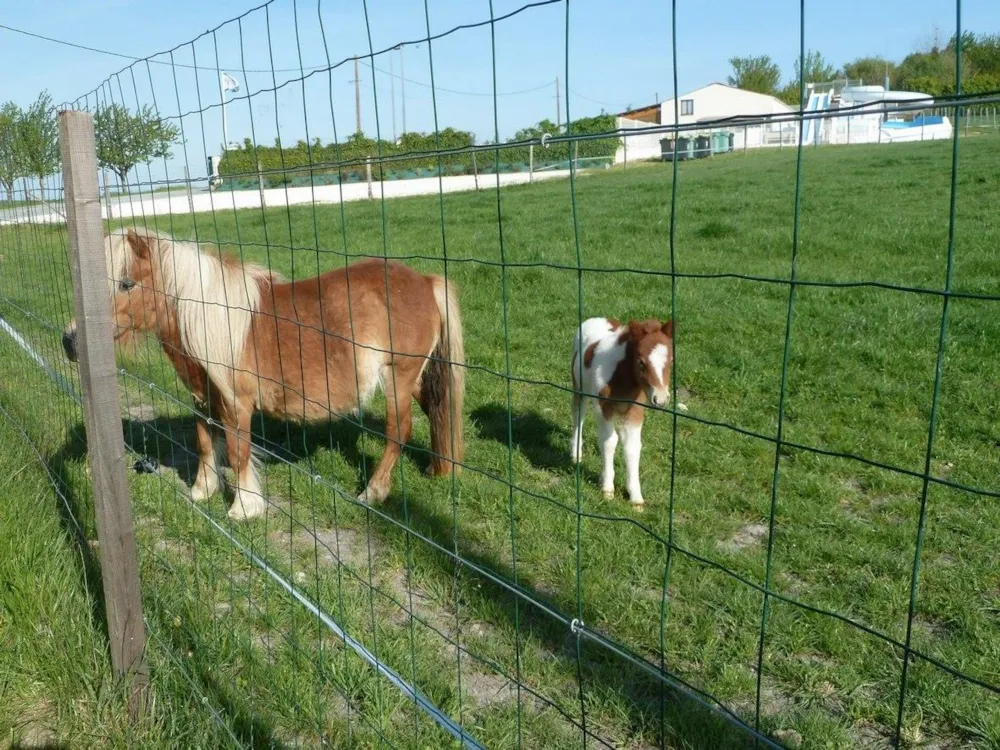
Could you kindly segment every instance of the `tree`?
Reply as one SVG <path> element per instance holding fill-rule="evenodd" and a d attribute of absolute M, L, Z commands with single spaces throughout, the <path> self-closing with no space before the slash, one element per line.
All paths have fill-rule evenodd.
<path fill-rule="evenodd" d="M 767 94 L 775 94 L 781 79 L 780 67 L 766 55 L 761 56 L 741 57 L 734 57 L 728 60 L 734 72 L 728 77 L 728 84 L 744 90 Z"/>
<path fill-rule="evenodd" d="M 873 57 L 862 57 L 843 65 L 844 77 L 854 81 L 859 80 L 868 85 L 877 84 L 882 84 L 887 74 L 890 80 L 890 85 L 894 85 L 896 80 L 896 64 L 878 56 Z"/>
<path fill-rule="evenodd" d="M 806 53 L 804 60 L 804 79 L 806 83 L 821 83 L 833 80 L 837 75 L 836 69 L 825 60 L 820 52 L 811 50 Z M 800 81 L 800 62 L 797 57 L 794 64 L 794 75 L 793 79 L 796 84 Z"/>
<path fill-rule="evenodd" d="M 909 55 L 897 66 L 897 84 L 901 89 L 921 92 L 936 96 L 953 92 L 957 61 L 953 50 L 933 50 L 929 52 L 917 52 Z"/>
<path fill-rule="evenodd" d="M 60 163 L 58 136 L 58 128 L 51 99 L 47 92 L 42 92 L 34 103 L 26 110 L 21 113 L 18 129 L 18 139 L 25 175 L 37 177 L 39 183 L 40 197 L 44 198 L 43 192 L 45 178 L 57 170 Z"/>
<path fill-rule="evenodd" d="M 22 115 L 20 108 L 14 102 L 8 101 L 0 107 L 0 185 L 3 189 L 8 200 L 14 200 L 14 182 L 25 175 L 22 153 L 20 147 L 18 130 Z"/>
<path fill-rule="evenodd" d="M 789 82 L 776 94 L 777 98 L 786 103 L 795 107 L 800 107 L 800 84 L 798 80 L 794 80 Z"/>
<path fill-rule="evenodd" d="M 137 164 L 150 162 L 153 158 L 170 158 L 172 145 L 179 140 L 179 130 L 177 126 L 158 117 L 148 104 L 135 114 L 130 113 L 122 104 L 112 104 L 98 110 L 95 119 L 95 131 L 98 163 L 116 174 L 121 185 L 126 184 L 128 172 Z"/>

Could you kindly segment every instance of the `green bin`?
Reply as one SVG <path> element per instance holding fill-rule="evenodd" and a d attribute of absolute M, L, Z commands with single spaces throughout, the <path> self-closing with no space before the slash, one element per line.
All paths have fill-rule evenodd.
<path fill-rule="evenodd" d="M 691 159 L 694 158 L 693 147 L 693 140 L 685 137 L 681 137 L 677 139 L 677 159 L 678 161 Z"/>
<path fill-rule="evenodd" d="M 694 141 L 694 158 L 704 158 L 711 155 L 711 142 L 708 136 L 703 135 L 695 137 Z"/>

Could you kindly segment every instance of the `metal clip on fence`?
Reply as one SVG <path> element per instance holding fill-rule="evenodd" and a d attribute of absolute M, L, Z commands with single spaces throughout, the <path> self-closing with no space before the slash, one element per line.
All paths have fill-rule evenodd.
<path fill-rule="evenodd" d="M 540 140 L 540 145 L 544 148 L 549 148 L 548 140 L 552 137 L 551 134 L 546 132 L 541 135 Z"/>

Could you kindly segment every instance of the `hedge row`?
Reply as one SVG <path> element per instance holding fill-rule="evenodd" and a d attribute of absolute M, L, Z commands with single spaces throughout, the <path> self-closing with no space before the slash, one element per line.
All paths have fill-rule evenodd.
<path fill-rule="evenodd" d="M 395 143 L 367 138 L 357 133 L 340 144 L 324 144 L 317 138 L 311 145 L 301 140 L 293 148 L 283 147 L 278 139 L 273 146 L 254 145 L 248 137 L 241 148 L 226 150 L 221 161 L 219 171 L 226 183 L 255 181 L 259 163 L 268 185 L 309 184 L 309 174 L 300 168 L 313 166 L 314 182 L 318 184 L 367 180 L 365 159 L 390 159 L 374 162 L 372 167 L 374 179 L 388 179 L 473 173 L 473 159 L 478 173 L 525 171 L 530 160 L 529 147 L 500 144 L 498 151 L 493 149 L 438 156 L 435 152 L 469 148 L 475 143 L 473 134 L 448 128 L 438 134 L 406 133 Z M 564 163 L 574 156 L 578 158 L 613 158 L 620 139 L 612 137 L 568 143 L 554 144 L 543 149 L 534 147 L 535 167 Z M 604 133 L 614 130 L 616 123 L 613 114 L 577 120 L 570 125 L 573 134 Z M 557 134 L 557 125 L 544 120 L 536 126 L 518 132 L 512 142 L 539 139 L 543 133 Z M 411 158 L 402 158 L 408 154 L 420 154 Z"/>

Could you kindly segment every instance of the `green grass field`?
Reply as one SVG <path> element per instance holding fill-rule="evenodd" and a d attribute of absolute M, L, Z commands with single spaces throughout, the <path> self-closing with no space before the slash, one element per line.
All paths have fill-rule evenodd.
<path fill-rule="evenodd" d="M 213 242 L 296 278 L 344 264 L 346 254 L 402 257 L 424 271 L 446 272 L 459 285 L 468 355 L 467 469 L 455 484 L 423 477 L 429 433 L 422 418 L 389 500 L 374 513 L 350 503 L 380 452 L 381 402 L 364 417 L 365 431 L 347 422 L 307 428 L 259 422 L 273 512 L 263 521 L 232 528 L 221 496 L 201 507 L 488 747 L 580 747 L 583 740 L 636 749 L 746 747 L 746 736 L 607 647 L 570 633 L 571 618 L 710 696 L 753 727 L 757 669 L 794 222 L 795 152 L 787 150 L 679 165 L 675 254 L 677 388 L 689 411 L 678 415 L 674 450 L 671 412 L 648 414 L 641 471 L 647 511 L 636 515 L 621 492 L 610 502 L 601 496 L 594 420 L 589 418 L 580 484 L 569 460 L 569 357 L 580 304 L 584 316 L 665 317 L 672 301 L 670 271 L 671 166 L 656 164 L 579 174 L 575 184 L 576 223 L 567 180 L 512 188 L 497 192 L 211 215 L 161 217 L 156 225 L 180 237 Z M 792 325 L 772 557 L 772 596 L 764 641 L 759 728 L 781 743 L 809 747 L 888 747 L 895 732 L 907 619 L 941 316 L 948 245 L 951 143 L 808 149 L 803 154 L 798 281 Z M 159 459 L 158 474 L 130 474 L 158 702 L 145 730 L 149 747 L 204 737 L 205 744 L 443 747 L 451 739 L 240 553 L 184 497 L 194 465 L 190 400 L 154 346 L 141 346 L 125 354 L 122 386 L 126 439 L 137 452 Z M 956 487 L 1000 492 L 1000 326 L 993 297 L 1000 295 L 1000 138 L 986 135 L 961 140 L 953 281 L 931 472 L 912 648 L 989 686 L 1000 684 L 1000 508 L 996 498 Z M 28 696 L 61 716 L 108 681 L 96 584 L 83 576 L 69 524 L 34 468 L 6 491 L 22 505 L 8 524 L 37 543 L 60 546 L 51 574 L 37 579 L 27 559 L 10 570 L 34 616 L 74 644 L 48 657 L 17 616 L 11 637 L 28 639 L 48 670 L 74 679 L 41 681 Z M 0 313 L 67 377 L 58 336 L 72 309 L 62 229 L 0 228 Z M 62 485 L 87 538 L 95 539 L 79 410 L 1 333 L 0 405 L 25 428 Z M 916 656 L 910 666 L 901 738 L 908 747 L 1000 747 L 1000 698 Z M 122 736 L 111 698 L 99 691 L 103 703 L 52 729 L 62 738 Z M 542 607 L 511 593 L 478 570 L 514 583 Z M 70 598 L 58 617 L 40 608 L 55 595 Z M 675 545 L 664 598 L 666 544 Z M 19 702 L 0 721 L 18 726 Z M 814 610 L 836 612 L 862 628 Z"/>

